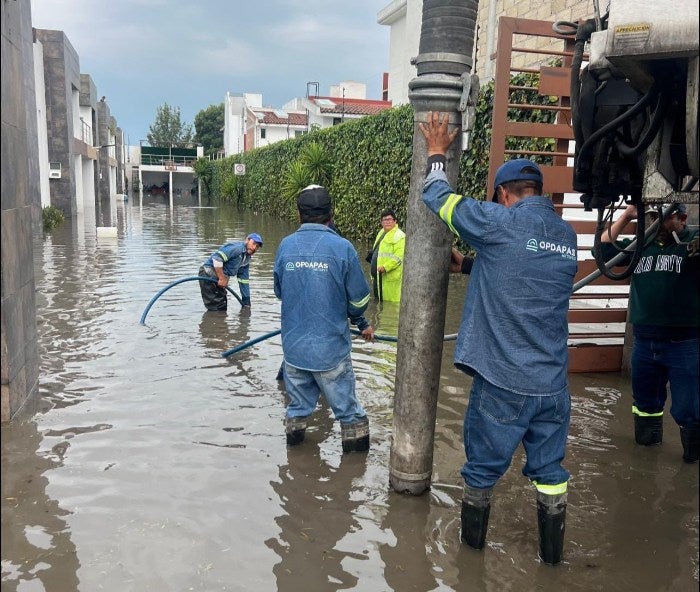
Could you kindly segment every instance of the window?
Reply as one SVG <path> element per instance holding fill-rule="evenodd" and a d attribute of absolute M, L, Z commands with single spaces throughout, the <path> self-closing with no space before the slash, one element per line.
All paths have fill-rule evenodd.
<path fill-rule="evenodd" d="M 337 117 L 334 117 L 332 123 L 333 126 L 340 124 L 342 122 L 341 118 Z"/>
<path fill-rule="evenodd" d="M 294 134 L 296 138 L 307 133 L 306 131 L 300 130 L 295 130 Z"/>
<path fill-rule="evenodd" d="M 260 134 L 261 139 L 265 139 L 266 137 L 266 129 L 261 127 Z"/>

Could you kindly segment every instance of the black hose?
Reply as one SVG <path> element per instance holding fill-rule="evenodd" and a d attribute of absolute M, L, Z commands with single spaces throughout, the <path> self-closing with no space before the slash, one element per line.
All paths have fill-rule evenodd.
<path fill-rule="evenodd" d="M 660 127 L 663 122 L 667 102 L 665 93 L 662 90 L 658 95 L 657 103 L 653 113 L 649 126 L 635 146 L 628 146 L 620 140 L 615 141 L 617 150 L 621 155 L 629 157 L 635 157 L 648 147 L 655 138 Z"/>
<path fill-rule="evenodd" d="M 575 32 L 575 41 L 571 66 L 570 95 L 572 126 L 576 143 L 580 145 L 584 143 L 583 133 L 581 127 L 581 119 L 579 113 L 580 103 L 580 72 L 586 42 L 590 39 L 591 34 L 597 29 L 594 21 L 590 19 L 577 25 Z M 576 24 L 563 21 L 568 27 Z M 559 32 L 554 26 L 555 32 Z"/>
<path fill-rule="evenodd" d="M 597 266 L 601 273 L 610 279 L 618 281 L 628 278 L 633 272 L 641 256 L 642 251 L 644 247 L 645 225 L 645 217 L 643 212 L 637 216 L 636 241 L 636 247 L 633 252 L 629 263 L 625 269 L 619 273 L 613 272 L 612 268 L 608 268 L 600 247 L 602 234 L 606 229 L 606 225 L 603 219 L 603 210 L 599 209 L 598 223 L 594 239 L 593 252 Z"/>
<path fill-rule="evenodd" d="M 564 20 L 553 23 L 552 28 L 554 32 L 560 35 L 567 36 L 571 36 L 576 35 L 579 25 L 578 23 Z"/>
<path fill-rule="evenodd" d="M 589 136 L 581 146 L 578 155 L 578 159 L 586 152 L 601 138 L 616 128 L 623 124 L 642 111 L 653 98 L 657 96 L 658 92 L 656 83 L 654 84 L 645 95 L 642 96 L 638 102 L 614 119 L 605 124 Z"/>
<path fill-rule="evenodd" d="M 466 71 L 471 71 L 478 4 L 478 0 L 424 0 L 422 11 L 422 25 L 419 46 L 419 55 L 416 61 L 417 76 L 427 74 L 449 74 L 459 77 Z M 449 59 L 444 55 L 449 53 Z"/>
<path fill-rule="evenodd" d="M 577 41 L 574 46 L 572 63 L 571 68 L 570 93 L 570 103 L 572 107 L 571 112 L 572 127 L 576 144 L 580 145 L 584 142 L 583 133 L 581 127 L 581 119 L 579 111 L 580 91 L 580 68 L 583 61 L 583 55 L 585 42 L 581 41 Z"/>

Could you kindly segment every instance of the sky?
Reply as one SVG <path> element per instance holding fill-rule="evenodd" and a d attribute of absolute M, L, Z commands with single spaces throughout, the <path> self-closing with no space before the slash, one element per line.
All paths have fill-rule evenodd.
<path fill-rule="evenodd" d="M 280 108 L 291 99 L 306 96 L 308 82 L 318 82 L 319 95 L 328 95 L 330 86 L 343 81 L 354 81 L 367 84 L 367 99 L 381 99 L 382 73 L 388 70 L 389 50 L 389 27 L 377 24 L 377 13 L 389 4 L 387 0 L 31 0 L 33 28 L 62 30 L 79 56 L 81 73 L 90 75 L 97 89 L 98 98 L 105 96 L 110 109 L 129 144 L 136 145 L 145 139 L 158 107 L 164 104 L 180 108 L 183 122 L 192 124 L 197 111 L 223 102 L 226 94 L 262 93 L 263 105 Z"/>

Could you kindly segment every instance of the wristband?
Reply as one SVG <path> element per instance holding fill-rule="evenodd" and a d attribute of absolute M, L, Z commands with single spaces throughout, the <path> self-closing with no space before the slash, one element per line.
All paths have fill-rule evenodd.
<path fill-rule="evenodd" d="M 446 160 L 445 155 L 441 154 L 436 154 L 428 157 L 426 171 L 426 175 L 427 175 L 434 171 L 445 171 L 445 166 Z"/>

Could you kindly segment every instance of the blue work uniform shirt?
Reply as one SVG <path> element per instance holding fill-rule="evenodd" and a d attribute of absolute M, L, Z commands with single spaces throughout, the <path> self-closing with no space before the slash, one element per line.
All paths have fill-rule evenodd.
<path fill-rule="evenodd" d="M 348 318 L 360 317 L 369 303 L 370 291 L 356 251 L 352 244 L 325 225 L 305 222 L 296 232 L 282 240 L 277 250 L 274 269 L 274 292 L 282 302 L 281 327 L 282 343 L 285 362 L 301 369 L 312 371 L 326 371 L 334 368 L 351 352 L 351 336 Z"/>
<path fill-rule="evenodd" d="M 211 256 L 202 264 L 213 268 L 215 259 L 223 263 L 223 273 L 231 277 L 236 276 L 238 281 L 240 291 L 243 302 L 250 302 L 249 271 L 249 265 L 251 257 L 247 252 L 245 243 L 241 241 L 237 241 L 224 244 L 211 254 Z"/>
<path fill-rule="evenodd" d="M 490 383 L 517 394 L 538 396 L 559 394 L 567 386 L 568 350 L 568 305 L 577 268 L 577 237 L 572 227 L 557 214 L 550 199 L 540 196 L 525 197 L 508 208 L 499 204 L 454 194 L 443 171 L 432 171 L 426 179 L 423 191 L 423 202 L 478 253 L 473 266 L 455 351 L 455 364 L 470 374 L 477 373 Z"/>

